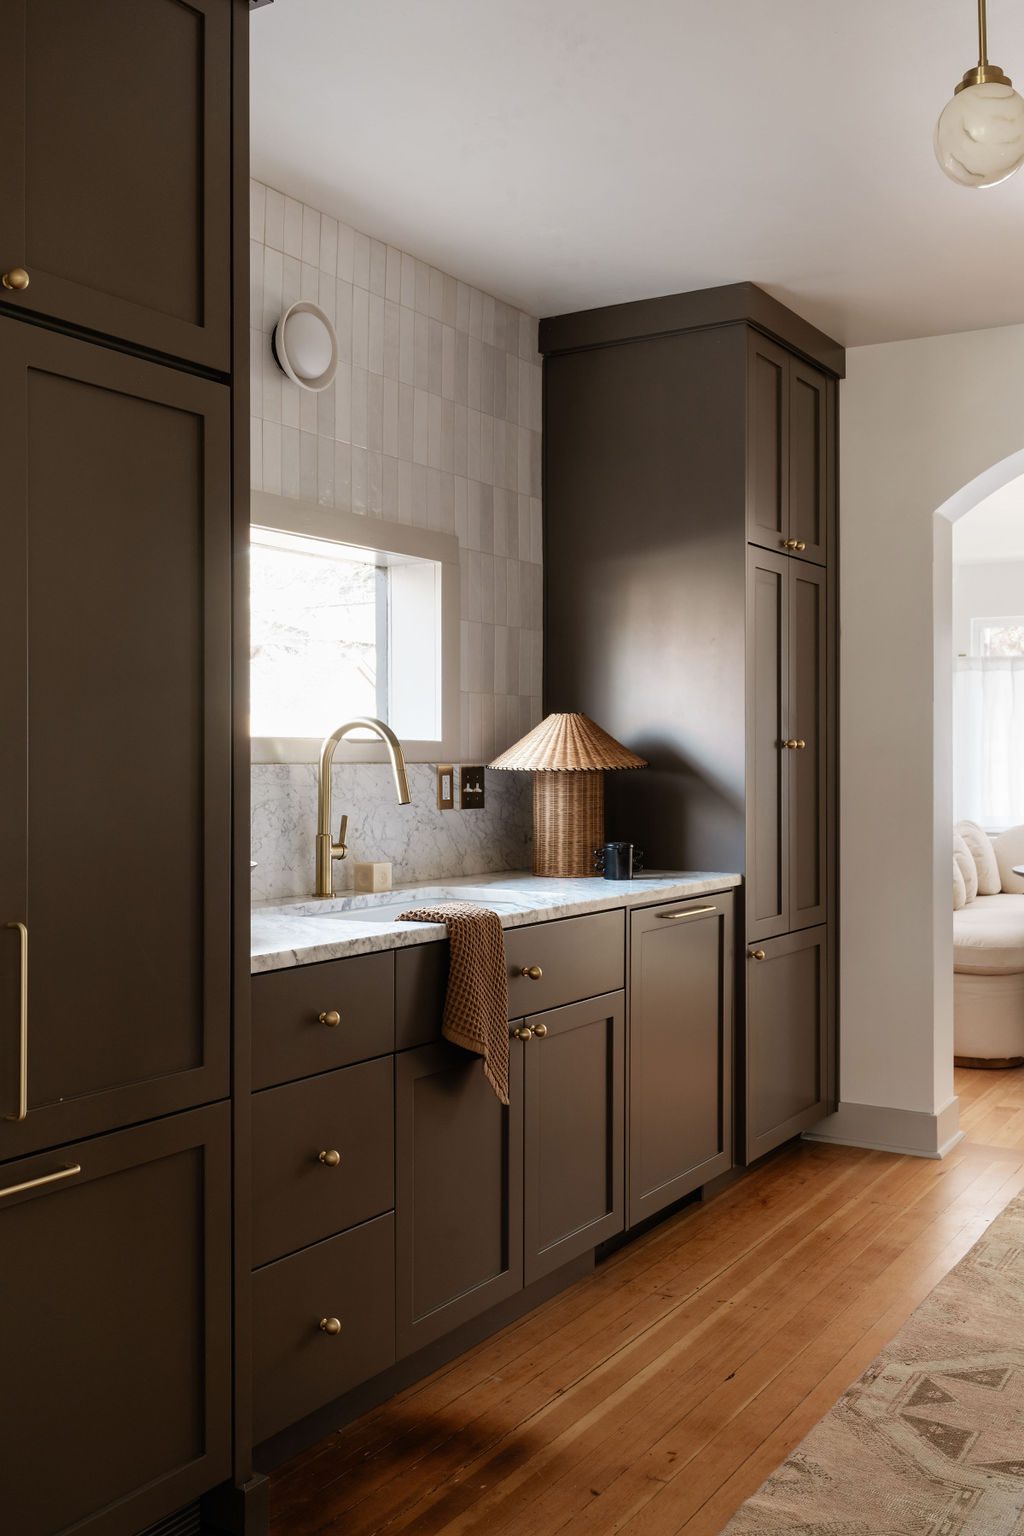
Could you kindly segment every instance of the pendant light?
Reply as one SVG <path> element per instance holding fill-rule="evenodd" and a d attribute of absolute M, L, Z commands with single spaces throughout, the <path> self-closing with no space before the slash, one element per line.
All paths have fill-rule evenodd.
<path fill-rule="evenodd" d="M 1000 183 L 1016 172 L 1024 161 L 1024 101 L 1012 87 L 1012 82 L 999 67 L 988 62 L 986 0 L 978 0 L 979 63 L 966 72 L 940 117 L 935 130 L 934 146 L 939 165 L 949 178 L 962 186 L 987 187 Z"/>

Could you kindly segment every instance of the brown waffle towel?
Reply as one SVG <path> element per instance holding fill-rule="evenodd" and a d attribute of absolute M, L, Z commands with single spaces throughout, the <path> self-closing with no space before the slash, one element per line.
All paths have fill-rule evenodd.
<path fill-rule="evenodd" d="M 502 929 L 497 913 L 468 902 L 448 901 L 404 912 L 395 920 L 445 923 L 450 941 L 450 964 L 442 1031 L 448 1040 L 482 1057 L 485 1077 L 504 1106 L 509 1104 L 509 1055 L 507 966 Z"/>

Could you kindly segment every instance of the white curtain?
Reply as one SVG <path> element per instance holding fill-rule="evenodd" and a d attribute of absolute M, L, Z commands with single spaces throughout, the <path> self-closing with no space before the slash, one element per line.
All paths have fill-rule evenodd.
<path fill-rule="evenodd" d="M 954 819 L 970 819 L 993 831 L 1024 823 L 1024 658 L 959 657 L 955 660 L 953 714 Z"/>

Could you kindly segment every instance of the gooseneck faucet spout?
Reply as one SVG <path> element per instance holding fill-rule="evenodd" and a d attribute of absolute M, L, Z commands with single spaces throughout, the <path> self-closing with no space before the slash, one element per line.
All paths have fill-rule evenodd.
<path fill-rule="evenodd" d="M 409 804 L 411 799 L 403 750 L 397 736 L 383 721 L 369 717 L 358 717 L 340 726 L 323 741 L 319 758 L 315 896 L 319 898 L 333 897 L 333 860 L 347 857 L 346 841 L 348 816 L 342 815 L 337 843 L 333 843 L 331 831 L 331 770 L 336 749 L 340 741 L 353 730 L 368 730 L 381 739 L 386 746 L 391 764 L 399 804 Z"/>

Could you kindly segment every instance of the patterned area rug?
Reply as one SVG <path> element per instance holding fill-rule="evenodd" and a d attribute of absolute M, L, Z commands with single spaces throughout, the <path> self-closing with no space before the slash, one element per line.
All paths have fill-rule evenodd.
<path fill-rule="evenodd" d="M 885 1350 L 728 1524 L 724 1536 L 1024 1536 L 1024 1197 L 1017 1198 L 925 1300 Z"/>

